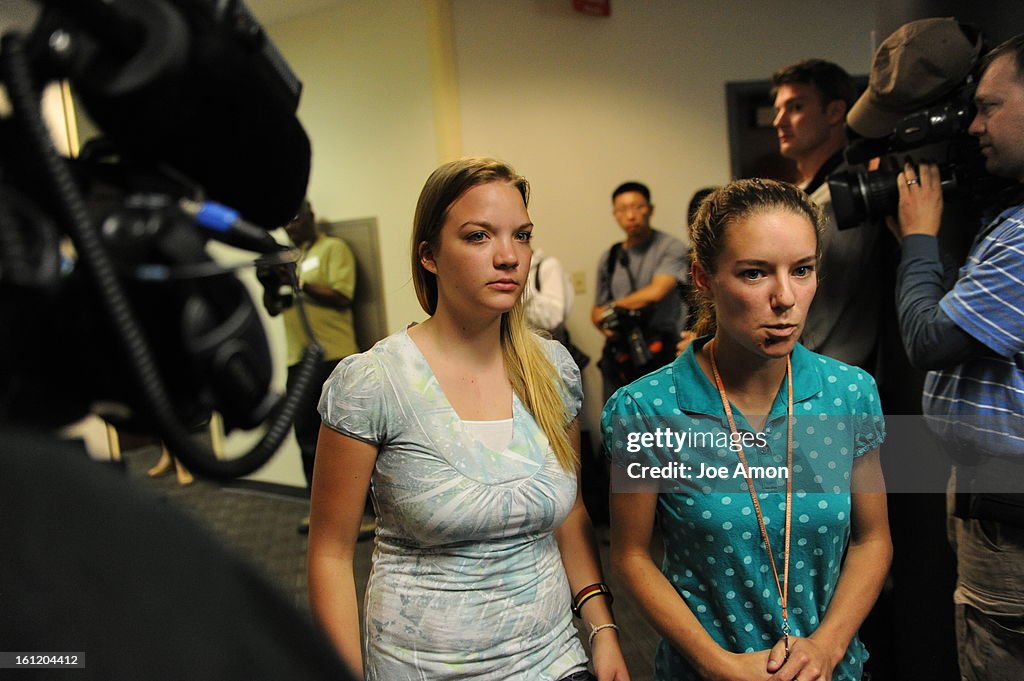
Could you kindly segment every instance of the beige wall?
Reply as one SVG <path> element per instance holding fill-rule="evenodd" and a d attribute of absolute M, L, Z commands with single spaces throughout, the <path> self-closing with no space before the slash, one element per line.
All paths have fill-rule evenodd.
<path fill-rule="evenodd" d="M 779 66 L 811 56 L 835 60 L 853 73 L 866 73 L 870 64 L 873 9 L 814 0 L 615 0 L 611 18 L 588 17 L 572 12 L 570 0 L 451 0 L 450 44 L 441 0 L 358 0 L 267 28 L 305 85 L 300 115 L 313 141 L 314 165 L 309 193 L 319 214 L 333 220 L 375 215 L 380 221 L 389 327 L 393 331 L 422 317 L 409 281 L 407 240 L 415 201 L 424 179 L 441 158 L 460 153 L 456 139 L 461 131 L 461 153 L 494 155 L 512 162 L 533 184 L 532 212 L 539 246 L 562 259 L 569 270 L 586 273 L 587 291 L 578 298 L 569 326 L 578 342 L 596 359 L 601 342 L 588 320 L 598 256 L 620 235 L 610 213 L 610 191 L 624 179 L 640 179 L 650 185 L 656 207 L 654 225 L 680 235 L 689 198 L 696 188 L 730 179 L 724 86 L 726 81 L 764 79 Z M 586 373 L 585 425 L 594 428 L 601 407 L 599 377 L 593 365 Z M 437 51 L 447 44 L 454 45 L 454 70 Z"/>
<path fill-rule="evenodd" d="M 408 273 L 408 241 L 415 202 L 425 177 L 437 164 L 438 154 L 430 40 L 433 31 L 427 5 L 421 0 L 347 0 L 332 8 L 265 27 L 304 85 L 299 114 L 313 144 L 312 170 L 308 194 L 319 219 L 334 221 L 366 217 L 378 218 L 385 295 L 389 330 L 396 330 L 409 322 L 422 319 Z M 305 485 L 297 446 L 291 437 L 271 461 L 251 478 L 300 486 Z M 278 383 L 283 387 L 284 342 L 279 320 L 265 320 L 279 366 Z M 243 436 L 228 441 L 228 451 L 242 451 L 251 441 Z"/>
<path fill-rule="evenodd" d="M 689 200 L 696 189 L 730 180 L 725 88 L 727 81 L 768 79 L 775 68 L 814 56 L 837 62 L 854 75 L 869 72 L 874 14 L 870 7 L 813 0 L 613 0 L 610 18 L 589 17 L 573 12 L 569 0 L 501 1 L 453 0 L 464 152 L 468 154 L 491 154 L 507 159 L 532 181 L 531 211 L 537 243 L 550 255 L 557 255 L 569 270 L 586 273 L 587 291 L 578 296 L 569 325 L 575 341 L 596 359 L 602 340 L 589 321 L 599 254 L 621 235 L 611 215 L 610 192 L 623 180 L 638 179 L 649 185 L 656 208 L 652 225 L 681 236 Z M 601 405 L 600 374 L 593 364 L 585 373 L 585 425 L 595 428 Z"/>
<path fill-rule="evenodd" d="M 379 219 L 386 296 L 390 327 L 395 330 L 408 321 L 422 318 L 409 282 L 408 241 L 415 202 L 425 177 L 437 164 L 437 154 L 427 12 L 423 0 L 353 0 L 337 7 L 269 28 L 272 37 L 304 84 L 299 115 L 313 142 L 313 166 L 308 194 L 319 217 L 334 221 L 375 215 Z"/>

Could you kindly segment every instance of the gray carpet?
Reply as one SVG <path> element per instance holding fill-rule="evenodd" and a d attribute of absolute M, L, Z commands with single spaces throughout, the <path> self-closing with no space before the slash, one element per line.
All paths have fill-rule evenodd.
<path fill-rule="evenodd" d="M 271 583 L 276 584 L 300 610 L 309 613 L 305 562 L 306 538 L 295 530 L 308 511 L 308 501 L 289 489 L 274 490 L 231 483 L 224 485 L 196 478 L 194 485 L 178 486 L 173 472 L 159 478 L 148 478 L 145 472 L 159 460 L 160 450 L 155 446 L 144 446 L 124 452 L 123 457 L 128 471 L 143 486 L 179 505 L 196 518 L 229 547 L 260 569 Z M 614 608 L 620 631 L 620 639 L 633 681 L 650 681 L 653 677 L 653 660 L 658 637 L 621 590 L 610 577 L 608 582 L 616 596 Z M 372 540 L 359 543 L 356 558 L 356 582 L 361 596 L 370 567 Z M 608 546 L 602 541 L 601 552 L 604 565 L 608 565 Z M 598 536 L 605 537 L 607 530 L 599 527 Z"/>

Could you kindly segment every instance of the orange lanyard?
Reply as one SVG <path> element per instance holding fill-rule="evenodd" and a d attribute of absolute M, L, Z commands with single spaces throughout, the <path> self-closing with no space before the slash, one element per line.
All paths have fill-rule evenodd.
<path fill-rule="evenodd" d="M 793 448 L 793 393 L 791 360 L 787 355 L 787 382 L 788 386 L 787 417 L 787 463 L 788 471 L 786 487 L 786 510 L 784 535 L 783 574 L 781 582 L 760 504 L 742 445 L 737 453 L 747 475 L 745 477 L 762 537 L 771 565 L 776 584 L 781 597 L 782 617 L 782 630 L 785 640 L 786 659 L 789 655 L 788 591 L 792 501 Z M 712 343 L 708 343 L 709 357 L 714 377 L 734 440 L 740 442 L 732 410 L 716 362 Z"/>

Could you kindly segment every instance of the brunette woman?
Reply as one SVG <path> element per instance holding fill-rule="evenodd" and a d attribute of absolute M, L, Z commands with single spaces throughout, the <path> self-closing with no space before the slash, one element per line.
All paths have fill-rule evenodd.
<path fill-rule="evenodd" d="M 612 489 L 612 564 L 650 622 L 664 636 L 656 657 L 656 679 L 811 681 L 860 679 L 867 653 L 855 635 L 882 588 L 892 553 L 877 451 L 885 434 L 875 382 L 865 371 L 808 351 L 798 342 L 817 283 L 820 218 L 817 207 L 795 186 L 766 180 L 740 180 L 717 190 L 703 202 L 691 227 L 693 281 L 703 301 L 696 339 L 674 363 L 619 390 L 605 407 L 601 426 L 616 469 L 633 463 L 633 474 L 659 467 L 678 473 L 674 479 Z M 673 442 L 642 448 L 635 433 L 660 427 L 678 433 Z M 660 568 L 651 557 L 650 544 L 656 519 L 666 552 Z"/>

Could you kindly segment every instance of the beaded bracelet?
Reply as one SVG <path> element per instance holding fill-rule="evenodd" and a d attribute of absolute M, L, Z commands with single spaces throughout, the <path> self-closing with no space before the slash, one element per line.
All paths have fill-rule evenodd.
<path fill-rule="evenodd" d="M 613 623 L 605 623 L 597 626 L 591 625 L 591 631 L 588 638 L 588 647 L 592 649 L 593 647 L 593 641 L 596 634 L 600 631 L 606 629 L 612 629 L 619 633 L 619 627 Z"/>
<path fill-rule="evenodd" d="M 610 606 L 614 599 L 611 591 L 607 585 L 603 583 L 595 583 L 581 589 L 573 599 L 571 607 L 572 613 L 577 617 L 581 617 L 581 607 L 590 599 L 597 596 L 603 596 L 608 598 Z"/>

